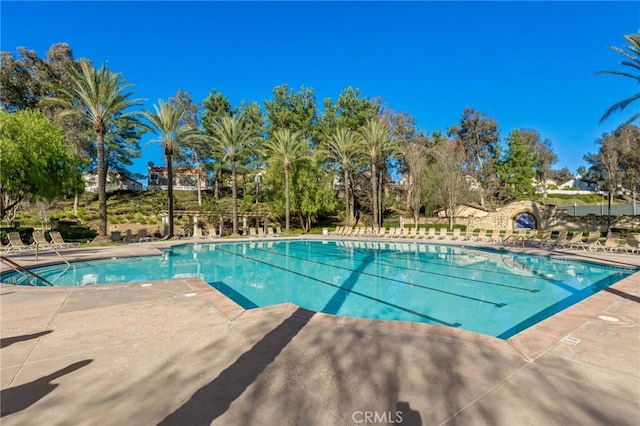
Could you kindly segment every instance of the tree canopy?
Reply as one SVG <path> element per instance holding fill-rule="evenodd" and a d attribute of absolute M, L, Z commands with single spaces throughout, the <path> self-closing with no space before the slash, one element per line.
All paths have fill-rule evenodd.
<path fill-rule="evenodd" d="M 52 200 L 56 197 L 73 193 L 83 186 L 79 169 L 80 162 L 74 150 L 65 142 L 63 129 L 53 124 L 38 110 L 25 109 L 11 113 L 0 109 L 0 219 L 13 219 L 16 209 L 22 201 Z"/>

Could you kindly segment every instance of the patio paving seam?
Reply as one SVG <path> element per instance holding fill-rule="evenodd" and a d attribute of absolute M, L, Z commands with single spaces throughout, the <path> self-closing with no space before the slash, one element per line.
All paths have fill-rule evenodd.
<path fill-rule="evenodd" d="M 531 365 L 533 363 L 526 362 L 519 367 L 513 372 L 488 389 L 478 396 L 454 413 L 448 418 L 439 424 L 439 426 L 443 426 L 451 421 L 457 416 L 493 392 L 498 389 L 526 367 Z"/>

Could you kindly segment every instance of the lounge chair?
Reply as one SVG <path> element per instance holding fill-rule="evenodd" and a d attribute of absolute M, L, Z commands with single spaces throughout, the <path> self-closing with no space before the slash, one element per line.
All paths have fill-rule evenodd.
<path fill-rule="evenodd" d="M 453 231 L 452 235 L 450 238 L 453 240 L 457 240 L 461 238 L 461 229 L 459 228 L 454 228 Z"/>
<path fill-rule="evenodd" d="M 513 233 L 513 230 L 509 229 L 507 229 L 504 234 L 500 237 L 500 241 L 503 243 L 511 243 L 514 241 L 512 241 L 515 237 Z"/>
<path fill-rule="evenodd" d="M 473 227 L 467 227 L 465 232 L 461 237 L 462 240 L 466 240 L 468 241 L 472 240 L 473 236 L 473 231 L 474 231 Z"/>
<path fill-rule="evenodd" d="M 48 241 L 46 239 L 44 233 L 43 233 L 39 231 L 35 231 L 33 234 L 34 243 L 37 247 L 38 250 L 47 249 L 53 248 L 52 244 Z"/>
<path fill-rule="evenodd" d="M 398 229 L 400 228 L 394 227 L 393 227 L 389 229 L 389 233 L 387 233 L 386 237 L 391 238 L 396 237 L 398 232 Z"/>
<path fill-rule="evenodd" d="M 216 227 L 212 225 L 213 226 L 207 226 L 206 231 L 205 237 L 208 238 L 216 238 L 217 236 L 217 234 Z"/>
<path fill-rule="evenodd" d="M 431 239 L 436 239 L 436 228 L 432 227 L 429 227 L 428 232 L 426 236 L 426 238 Z"/>
<path fill-rule="evenodd" d="M 506 243 L 510 243 L 515 244 L 520 243 L 524 246 L 528 239 L 527 234 L 527 230 L 525 229 L 519 229 L 517 233 L 515 234 L 512 233 L 508 238 L 508 242 L 507 240 L 503 241 Z M 538 233 L 536 232 L 535 231 L 534 235 Z"/>
<path fill-rule="evenodd" d="M 22 240 L 18 232 L 8 232 L 7 235 L 9 242 L 6 248 L 9 251 L 21 252 L 23 251 L 36 249 L 34 244 L 30 245 L 25 244 Z"/>
<path fill-rule="evenodd" d="M 574 245 L 580 244 L 582 242 L 583 232 L 581 231 L 576 231 L 578 232 L 574 232 L 572 236 L 567 238 L 566 237 L 564 241 L 557 242 L 554 247 L 563 248 L 571 248 L 573 244 Z"/>
<path fill-rule="evenodd" d="M 480 229 L 478 233 L 474 238 L 474 241 L 485 241 L 487 237 L 486 236 L 487 230 L 483 229 Z"/>
<path fill-rule="evenodd" d="M 441 228 L 440 229 L 440 233 L 439 231 L 438 239 L 447 239 L 448 237 L 448 229 L 445 227 Z"/>
<path fill-rule="evenodd" d="M 609 232 L 603 244 L 602 243 L 598 244 L 595 248 L 599 250 L 600 249 L 607 251 L 620 251 L 624 248 L 620 244 L 620 236 L 619 232 Z"/>
<path fill-rule="evenodd" d="M 273 228 L 272 226 L 268 226 L 267 229 L 267 236 L 270 237 L 275 237 L 275 233 Z"/>
<path fill-rule="evenodd" d="M 412 228 L 407 229 L 404 235 L 404 237 L 411 238 L 416 238 L 417 236 L 417 228 L 412 227 Z"/>
<path fill-rule="evenodd" d="M 276 225 L 275 231 L 276 235 L 282 235 L 283 233 L 280 226 L 278 225 Z M 344 227 L 343 228 L 344 230 Z"/>
<path fill-rule="evenodd" d="M 50 231 L 49 233 L 51 240 L 52 245 L 56 247 L 65 248 L 79 247 L 81 243 L 75 242 L 66 242 L 63 238 L 59 231 Z"/>
<path fill-rule="evenodd" d="M 422 227 L 418 229 L 419 230 L 417 238 L 423 239 L 426 238 L 426 228 Z"/>
<path fill-rule="evenodd" d="M 581 248 L 584 250 L 593 250 L 599 244 L 600 236 L 600 231 L 591 231 L 588 235 L 586 241 L 581 241 L 580 243 L 572 244 L 569 248 L 577 248 L 575 249 Z"/>
<path fill-rule="evenodd" d="M 493 242 L 498 242 L 502 241 L 501 237 L 500 236 L 501 230 L 499 229 L 494 229 L 493 228 L 492 233 L 488 238 L 488 241 Z"/>
<path fill-rule="evenodd" d="M 568 235 L 568 231 L 559 231 L 559 232 L 555 240 L 551 239 L 549 241 L 546 245 L 550 247 L 552 247 L 566 243 Z"/>
<path fill-rule="evenodd" d="M 625 244 L 622 248 L 628 253 L 640 253 L 640 233 L 628 233 L 626 239 Z"/>
<path fill-rule="evenodd" d="M 537 233 L 529 237 L 526 242 L 532 244 L 536 244 L 542 246 L 549 243 L 551 241 L 552 231 L 543 231 L 542 235 L 538 237 Z"/>
<path fill-rule="evenodd" d="M 385 237 L 386 232 L 386 228 L 384 227 L 380 227 L 377 232 L 376 237 L 382 238 Z"/>

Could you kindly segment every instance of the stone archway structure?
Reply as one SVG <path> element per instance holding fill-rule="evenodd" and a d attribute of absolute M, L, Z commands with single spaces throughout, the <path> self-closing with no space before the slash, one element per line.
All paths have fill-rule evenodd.
<path fill-rule="evenodd" d="M 513 230 L 518 228 L 531 227 L 534 229 L 546 229 L 555 222 L 554 217 L 558 216 L 557 208 L 554 206 L 543 205 L 533 201 L 521 201 L 511 203 L 494 211 L 486 212 L 485 216 L 470 218 L 469 225 L 475 228 L 490 229 L 506 229 Z M 516 222 L 521 217 L 523 222 L 528 222 L 529 226 L 524 223 L 518 226 Z"/>
<path fill-rule="evenodd" d="M 537 227 L 539 220 L 536 216 L 534 212 L 527 210 L 521 210 L 513 214 L 512 221 L 512 229 L 538 229 Z"/>

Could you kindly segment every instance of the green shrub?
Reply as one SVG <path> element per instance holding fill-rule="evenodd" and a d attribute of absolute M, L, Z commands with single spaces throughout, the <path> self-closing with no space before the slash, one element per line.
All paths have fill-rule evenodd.
<path fill-rule="evenodd" d="M 63 238 L 67 241 L 80 241 L 85 242 L 85 241 L 94 239 L 97 235 L 97 232 L 93 230 L 86 225 L 70 225 L 68 226 L 60 226 L 54 229 L 55 230 L 60 232 Z"/>

